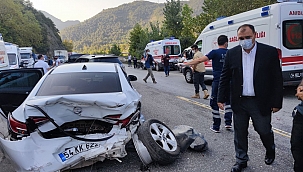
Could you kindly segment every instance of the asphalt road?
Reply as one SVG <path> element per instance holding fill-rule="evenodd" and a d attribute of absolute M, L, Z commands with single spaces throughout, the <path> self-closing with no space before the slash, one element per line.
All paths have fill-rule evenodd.
<path fill-rule="evenodd" d="M 188 150 L 180 155 L 176 162 L 167 166 L 160 166 L 156 164 L 151 164 L 148 171 L 167 171 L 214 172 L 221 172 L 230 171 L 231 167 L 235 161 L 235 157 L 233 141 L 233 131 L 225 130 L 223 124 L 221 127 L 221 133 L 214 133 L 208 129 L 212 123 L 212 117 L 209 105 L 209 100 L 199 99 L 192 99 L 191 97 L 194 93 L 193 84 L 186 83 L 182 74 L 177 71 L 171 71 L 170 76 L 166 78 L 163 71 L 159 72 L 154 71 L 155 76 L 158 83 L 154 85 L 149 77 L 147 84 L 142 81 L 147 72 L 146 70 L 136 69 L 126 67 L 127 74 L 133 74 L 138 77 L 138 81 L 132 82 L 133 87 L 142 95 L 142 112 L 146 119 L 155 118 L 163 122 L 172 128 L 178 125 L 190 125 L 197 131 L 203 134 L 208 142 L 209 149 L 204 152 L 196 152 Z M 249 131 L 249 152 L 250 160 L 247 167 L 244 172 L 264 171 L 265 172 L 288 172 L 292 171 L 293 161 L 290 150 L 290 136 L 292 121 L 291 113 L 294 106 L 299 103 L 294 96 L 295 92 L 295 87 L 289 87 L 284 90 L 284 106 L 281 111 L 273 115 L 272 122 L 275 132 L 276 154 L 276 159 L 274 163 L 269 166 L 264 163 L 265 150 L 258 135 L 250 124 Z M 140 161 L 135 151 L 130 149 L 127 156 L 123 158 L 121 163 L 107 160 L 104 162 L 100 162 L 92 166 L 78 170 L 72 170 L 77 172 L 96 171 L 140 171 Z M 207 85 L 210 92 L 212 87 Z"/>
<path fill-rule="evenodd" d="M 154 85 L 149 77 L 148 83 L 141 81 L 148 71 L 126 67 L 127 73 L 137 75 L 138 81 L 131 82 L 133 86 L 142 96 L 142 113 L 146 119 L 155 118 L 163 122 L 171 128 L 173 128 L 178 125 L 188 125 L 194 127 L 195 130 L 203 134 L 208 143 L 209 150 L 202 152 L 196 152 L 188 150 L 180 155 L 176 162 L 170 165 L 164 166 L 153 164 L 149 165 L 149 171 L 155 172 L 158 171 L 169 171 L 173 172 L 177 171 L 204 172 L 221 172 L 230 171 L 231 167 L 235 161 L 235 157 L 233 141 L 233 131 L 224 130 L 224 125 L 221 125 L 221 133 L 213 133 L 209 128 L 212 123 L 212 116 L 209 104 L 209 100 L 199 99 L 192 99 L 191 97 L 194 93 L 194 89 L 193 84 L 187 84 L 184 79 L 183 75 L 177 71 L 171 71 L 170 76 L 166 78 L 163 71 L 159 72 L 154 71 L 155 76 L 158 83 Z M 264 163 L 265 150 L 258 135 L 250 124 L 249 131 L 249 152 L 250 160 L 247 167 L 244 172 L 264 171 L 265 172 L 288 172 L 292 171 L 293 161 L 290 150 L 290 135 L 292 123 L 291 113 L 294 106 L 299 103 L 294 96 L 295 92 L 295 87 L 284 89 L 284 104 L 282 109 L 277 113 L 273 115 L 272 122 L 275 134 L 276 152 L 276 159 L 274 163 L 269 166 Z M 141 162 L 137 154 L 134 149 L 130 147 L 127 150 L 128 155 L 119 162 L 115 160 L 106 160 L 103 162 L 99 162 L 91 166 L 69 171 L 78 172 L 91 172 L 104 171 L 109 172 L 140 171 Z M 13 171 L 7 159 L 3 158 L 1 162 L 1 167 L 0 171 Z M 209 92 L 212 88 L 208 85 Z"/>

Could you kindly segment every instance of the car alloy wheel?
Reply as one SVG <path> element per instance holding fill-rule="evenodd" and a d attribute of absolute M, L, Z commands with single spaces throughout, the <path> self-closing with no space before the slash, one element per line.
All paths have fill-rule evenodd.
<path fill-rule="evenodd" d="M 193 82 L 192 73 L 190 69 L 186 69 L 185 74 L 185 79 L 187 83 L 192 83 Z"/>
<path fill-rule="evenodd" d="M 163 123 L 155 119 L 150 119 L 146 121 L 139 128 L 137 133 L 139 138 L 147 149 L 150 154 L 150 155 L 154 161 L 158 163 L 163 165 L 173 163 L 176 159 L 180 153 L 180 148 L 173 132 Z"/>

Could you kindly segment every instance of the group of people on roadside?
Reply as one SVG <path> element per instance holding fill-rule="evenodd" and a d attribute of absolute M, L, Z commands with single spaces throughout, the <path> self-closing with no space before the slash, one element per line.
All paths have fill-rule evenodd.
<path fill-rule="evenodd" d="M 233 48 L 228 50 L 228 37 L 225 35 L 220 35 L 217 40 L 218 45 L 218 49 L 213 50 L 204 56 L 200 54 L 197 45 L 193 45 L 192 49 L 195 55 L 198 51 L 199 57 L 186 64 L 191 65 L 196 69 L 198 65 L 208 60 L 212 60 L 213 76 L 212 91 L 210 101 L 210 106 L 212 107 L 213 121 L 213 125 L 209 128 L 216 133 L 220 132 L 221 117 L 220 119 L 219 109 L 225 110 L 225 129 L 232 129 L 232 118 L 233 116 L 234 134 L 234 143 L 236 155 L 236 163 L 231 167 L 231 172 L 240 172 L 247 167 L 248 155 L 248 132 L 249 120 L 251 119 L 255 130 L 256 130 L 266 150 L 264 158 L 265 165 L 270 165 L 274 162 L 276 155 L 274 139 L 271 122 L 272 114 L 277 112 L 282 108 L 283 96 L 283 78 L 277 48 L 260 43 L 256 41 L 256 32 L 254 26 L 247 24 L 238 27 L 237 34 L 239 41 L 239 45 Z M 303 172 L 303 144 L 302 146 L 303 137 L 303 79 L 301 83 L 297 88 L 296 97 L 302 102 L 293 110 L 293 123 L 291 139 L 291 150 L 294 160 L 294 172 Z M 192 98 L 200 98 L 199 93 L 199 83 L 203 91 L 206 90 L 201 81 L 204 78 L 199 74 L 204 71 L 199 69 L 193 71 L 199 73 L 194 76 L 195 88 L 195 94 Z M 196 76 L 200 77 L 196 83 L 195 80 Z"/>
<path fill-rule="evenodd" d="M 48 72 L 51 68 L 56 67 L 60 65 L 60 59 L 59 61 L 58 57 L 55 56 L 53 62 L 52 66 L 51 64 L 50 66 L 46 61 L 45 63 L 45 59 L 43 55 L 41 54 L 39 54 L 38 57 L 38 61 L 34 64 L 34 68 L 43 68 L 44 72 L 44 74 Z"/>
<path fill-rule="evenodd" d="M 128 67 L 132 67 L 132 62 L 133 60 L 133 65 L 134 69 L 139 68 L 137 61 L 138 60 L 137 57 L 133 56 L 133 58 L 131 54 L 128 54 Z"/>
<path fill-rule="evenodd" d="M 265 149 L 264 162 L 266 165 L 270 165 L 274 162 L 276 155 L 274 139 L 271 122 L 272 114 L 277 112 L 282 108 L 283 96 L 283 81 L 282 72 L 279 60 L 278 52 L 276 48 L 256 41 L 256 32 L 254 26 L 249 24 L 244 24 L 238 28 L 237 33 L 239 41 L 239 45 L 228 50 L 228 37 L 225 35 L 221 35 L 217 38 L 218 48 L 211 51 L 205 55 L 200 52 L 197 45 L 191 46 L 194 56 L 193 61 L 187 63 L 187 65 L 191 65 L 193 69 L 193 76 L 195 95 L 191 98 L 200 98 L 199 91 L 200 85 L 204 93 L 204 100 L 209 97 L 208 91 L 204 83 L 205 66 L 203 62 L 212 60 L 213 76 L 212 88 L 210 100 L 210 105 L 212 109 L 213 123 L 210 127 L 210 130 L 216 133 L 220 133 L 221 118 L 219 111 L 220 109 L 225 111 L 224 118 L 225 128 L 229 130 L 232 129 L 232 120 L 234 131 L 234 143 L 236 155 L 236 163 L 231 167 L 231 172 L 240 172 L 247 167 L 247 161 L 249 160 L 248 151 L 248 132 L 249 122 L 251 118 L 255 130 L 259 135 Z M 303 171 L 303 147 L 302 143 L 303 139 L 303 80 L 299 86 L 298 85 L 296 96 L 302 102 L 293 110 L 293 125 L 291 139 L 291 150 L 294 160 L 294 171 L 299 172 Z M 147 82 L 148 77 L 151 76 L 153 83 L 157 83 L 151 69 L 151 62 L 157 63 L 149 53 L 148 48 L 144 57 L 146 67 L 148 72 L 143 81 Z M 165 70 L 166 77 L 170 74 Z"/>

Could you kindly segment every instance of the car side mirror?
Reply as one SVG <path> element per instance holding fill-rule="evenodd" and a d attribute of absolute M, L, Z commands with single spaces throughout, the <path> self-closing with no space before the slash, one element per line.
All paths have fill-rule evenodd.
<path fill-rule="evenodd" d="M 133 75 L 128 75 L 129 80 L 132 81 L 137 81 L 137 77 Z"/>

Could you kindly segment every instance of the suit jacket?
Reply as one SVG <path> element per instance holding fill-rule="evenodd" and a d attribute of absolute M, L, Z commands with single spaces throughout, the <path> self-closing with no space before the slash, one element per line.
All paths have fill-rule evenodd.
<path fill-rule="evenodd" d="M 253 76 L 253 83 L 255 94 L 255 98 L 257 102 L 259 108 L 263 114 L 271 114 L 271 108 L 282 108 L 283 94 L 283 81 L 282 72 L 279 60 L 278 55 L 277 49 L 268 45 L 256 42 L 257 44 Z M 218 98 L 218 102 L 225 103 L 227 98 L 229 98 L 226 93 L 230 91 L 231 95 L 231 106 L 234 111 L 239 108 L 238 104 L 241 100 L 243 89 L 243 78 L 242 55 L 242 46 L 237 46 L 227 51 L 227 52 L 223 68 L 220 79 L 219 85 Z M 229 83 L 230 85 L 230 90 L 229 89 Z"/>

